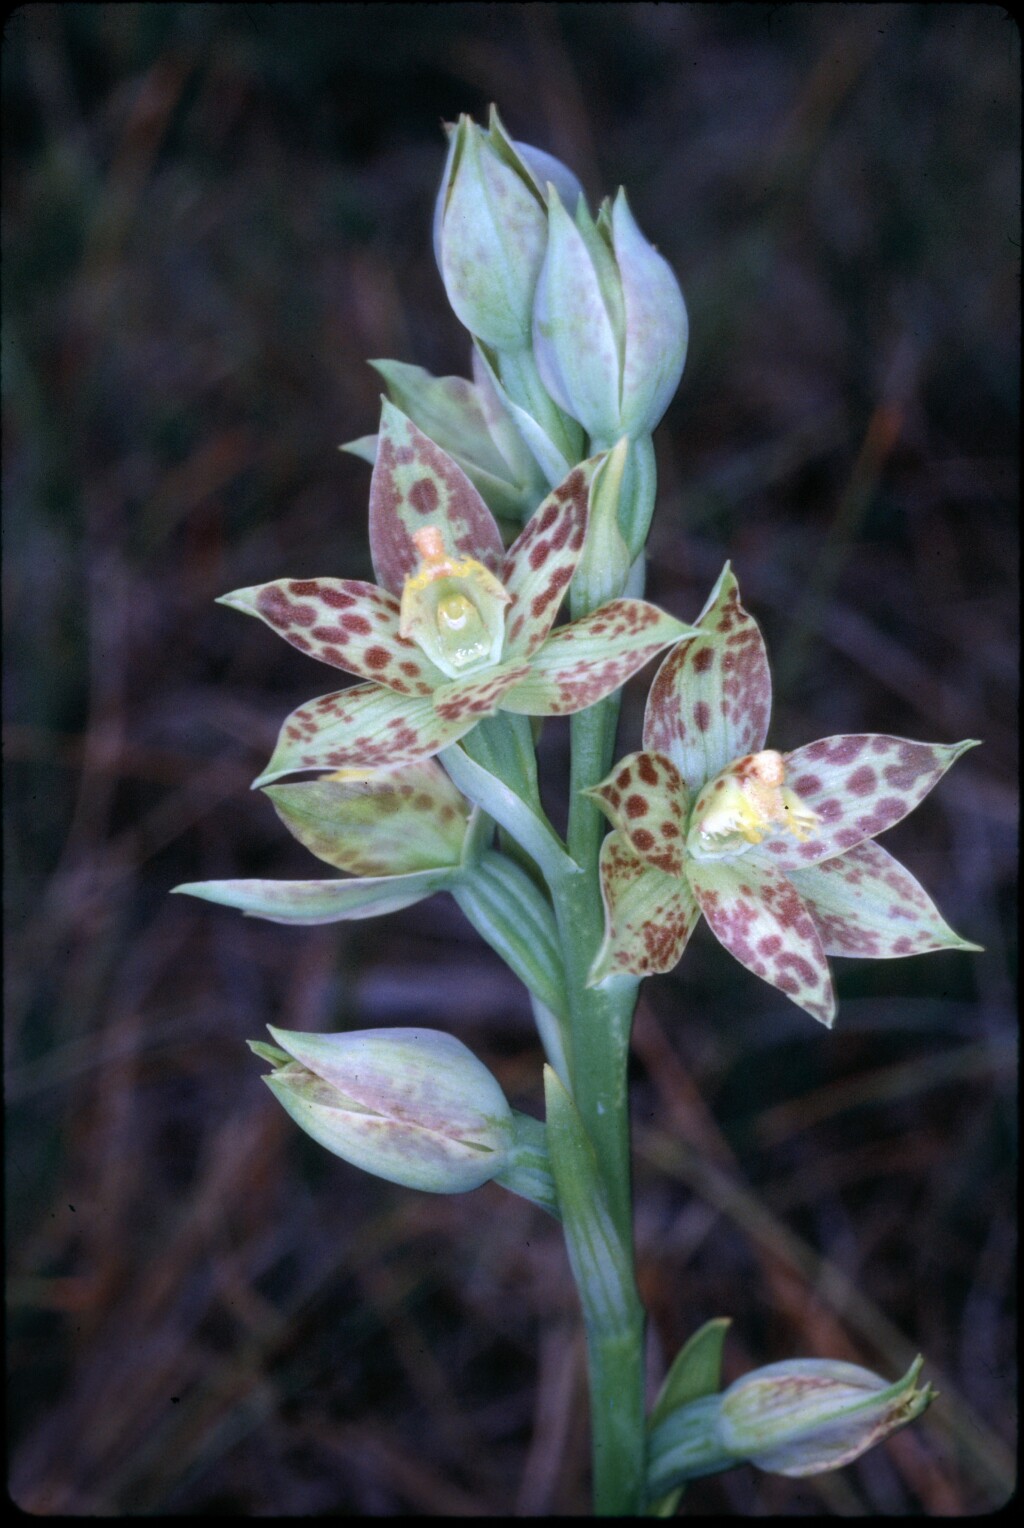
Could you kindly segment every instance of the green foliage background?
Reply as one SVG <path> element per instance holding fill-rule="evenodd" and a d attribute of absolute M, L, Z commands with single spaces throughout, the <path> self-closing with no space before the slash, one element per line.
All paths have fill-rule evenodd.
<path fill-rule="evenodd" d="M 639 1264 L 656 1374 L 703 1319 L 730 1314 L 726 1377 L 788 1355 L 845 1357 L 894 1373 L 920 1348 L 942 1397 L 922 1423 L 840 1475 L 796 1483 L 741 1470 L 694 1485 L 687 1504 L 698 1513 L 961 1514 L 994 1508 L 1011 1489 L 1013 1429 L 1012 1001 L 1015 951 L 1020 35 L 1001 7 L 884 5 L 35 5 L 17 8 L 4 30 L 3 326 L 9 1360 L 9 1490 L 33 1514 L 580 1512 L 586 1501 L 585 1389 L 574 1299 L 557 1228 L 492 1186 L 460 1199 L 426 1198 L 361 1177 L 299 1137 L 263 1088 L 243 1042 L 270 1022 L 305 1030 L 422 1022 L 452 1029 L 494 1068 L 515 1105 L 540 1112 L 539 1057 L 523 993 L 442 897 L 381 923 L 289 931 L 166 895 L 182 879 L 310 871 L 264 800 L 247 792 L 289 708 L 332 684 L 304 658 L 211 602 L 221 591 L 283 575 L 368 575 L 365 466 L 335 448 L 376 425 L 375 355 L 464 372 L 468 351 L 431 260 L 429 219 L 443 155 L 440 121 L 496 100 L 512 132 L 574 164 L 593 198 L 626 182 L 638 220 L 681 276 L 693 339 L 681 391 L 657 437 L 662 489 L 650 546 L 652 598 L 692 620 L 728 553 L 776 660 L 776 747 L 854 729 L 984 742 L 887 841 L 985 955 L 837 965 L 842 1010 L 832 1037 L 733 964 L 704 931 L 675 973 L 645 986 L 636 1033 L 635 1129 Z M 550 724 L 542 746 L 549 781 L 565 779 L 566 729 Z M 627 691 L 622 748 L 636 747 L 646 680 Z"/>

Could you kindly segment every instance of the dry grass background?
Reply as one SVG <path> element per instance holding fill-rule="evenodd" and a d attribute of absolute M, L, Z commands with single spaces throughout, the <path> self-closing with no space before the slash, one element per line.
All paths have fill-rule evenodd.
<path fill-rule="evenodd" d="M 997 6 L 24 5 L 4 29 L 4 630 L 6 639 L 7 1195 L 9 1490 L 31 1514 L 576 1514 L 586 1503 L 585 1393 L 574 1296 L 555 1225 L 492 1186 L 457 1199 L 416 1195 L 361 1176 L 302 1139 L 269 1097 L 244 1043 L 269 1021 L 301 1030 L 428 1022 L 453 1030 L 492 1066 L 515 1104 L 539 1113 L 539 1057 L 523 993 L 443 897 L 384 921 L 295 932 L 166 894 L 186 878 L 308 873 L 310 862 L 249 787 L 287 711 L 326 684 L 310 662 L 211 600 L 226 589 L 286 574 L 368 574 L 365 467 L 335 448 L 376 424 L 375 355 L 464 371 L 466 340 L 446 308 L 428 241 L 444 118 L 497 101 L 512 131 L 575 164 L 593 197 L 625 181 L 639 220 L 681 275 L 694 336 L 681 391 L 658 437 L 662 490 L 651 543 L 650 593 L 681 618 L 693 618 L 728 552 L 775 657 L 777 747 L 848 729 L 985 741 L 887 841 L 985 955 L 837 964 L 842 1011 L 833 1036 L 736 967 L 704 931 L 675 973 L 644 986 L 636 1027 L 634 1106 L 639 1264 L 655 1374 L 701 1320 L 731 1314 L 726 1377 L 788 1355 L 832 1354 L 896 1373 L 919 1348 L 942 1396 L 923 1422 L 839 1475 L 795 1483 L 741 1469 L 691 1487 L 689 1510 L 711 1514 L 954 1515 L 994 1509 L 1012 1489 L 1014 1441 L 1013 1211 L 1019 180 L 1019 32 Z M 556 820 L 566 730 L 549 725 L 543 745 Z M 645 684 L 631 686 L 621 746 L 636 746 Z"/>

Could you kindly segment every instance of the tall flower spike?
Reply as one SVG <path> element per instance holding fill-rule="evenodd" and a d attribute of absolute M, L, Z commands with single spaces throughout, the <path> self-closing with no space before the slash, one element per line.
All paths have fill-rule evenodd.
<path fill-rule="evenodd" d="M 578 465 L 544 500 L 507 553 L 491 513 L 459 466 L 385 400 L 370 502 L 371 551 L 379 585 L 329 578 L 286 580 L 236 591 L 220 601 L 260 618 L 302 652 L 371 682 L 309 701 L 286 720 L 267 768 L 255 783 L 262 786 L 296 770 L 374 769 L 427 758 L 460 739 L 481 719 L 500 709 L 537 716 L 571 714 L 608 695 L 664 648 L 692 630 L 642 599 L 612 599 L 581 620 L 551 629 L 579 559 L 587 525 L 589 487 L 599 458 Z"/>
<path fill-rule="evenodd" d="M 909 813 L 971 743 L 931 745 L 876 734 L 828 738 L 786 754 L 764 748 L 771 703 L 770 675 L 760 631 L 740 603 L 736 582 L 727 564 L 697 624 L 696 638 L 669 653 L 652 685 L 645 716 L 642 751 L 625 758 L 592 793 L 615 828 L 602 845 L 601 870 L 606 916 L 605 938 L 591 971 L 591 984 L 615 973 L 647 974 L 669 970 L 678 962 L 701 914 L 734 958 L 828 1026 L 835 1017 L 835 995 L 826 957 L 841 954 L 883 958 L 947 949 L 978 949 L 951 931 L 922 887 L 872 839 Z"/>

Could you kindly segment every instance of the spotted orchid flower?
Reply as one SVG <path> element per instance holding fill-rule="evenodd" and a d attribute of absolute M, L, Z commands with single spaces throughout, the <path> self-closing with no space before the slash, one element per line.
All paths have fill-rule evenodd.
<path fill-rule="evenodd" d="M 606 916 L 606 935 L 590 974 L 591 986 L 613 974 L 666 972 L 678 963 L 702 912 L 716 937 L 739 962 L 830 1027 L 837 1004 L 827 959 L 828 955 L 888 958 L 944 949 L 977 949 L 950 930 L 922 886 L 873 839 L 912 810 L 973 741 L 946 747 L 873 734 L 833 736 L 784 754 L 765 748 L 771 704 L 771 678 L 761 632 L 739 602 L 738 585 L 727 564 L 697 624 L 698 636 L 672 650 L 655 677 L 646 707 L 642 750 L 625 757 L 591 793 L 614 826 L 601 848 L 601 877 Z"/>
<path fill-rule="evenodd" d="M 311 700 L 287 717 L 268 767 L 254 784 L 264 785 L 296 770 L 370 769 L 428 758 L 460 739 L 482 719 L 500 709 L 537 717 L 578 712 L 612 693 L 661 650 L 693 630 L 642 599 L 612 599 L 590 614 L 553 632 L 553 622 L 581 555 L 587 523 L 589 485 L 599 459 L 581 463 L 545 498 L 507 553 L 492 514 L 460 467 L 396 408 L 384 400 L 370 499 L 370 550 L 379 584 L 329 578 L 282 580 L 237 591 L 219 601 L 258 617 L 302 652 L 370 682 Z"/>
<path fill-rule="evenodd" d="M 237 909 L 249 915 L 287 924 L 312 925 L 366 918 L 399 910 L 453 885 L 459 872 L 473 809 L 434 760 L 428 760 L 392 769 L 340 771 L 317 779 L 270 786 L 266 792 L 283 824 L 318 860 L 347 873 L 345 877 L 294 880 L 230 879 L 180 885 L 175 891 Z"/>

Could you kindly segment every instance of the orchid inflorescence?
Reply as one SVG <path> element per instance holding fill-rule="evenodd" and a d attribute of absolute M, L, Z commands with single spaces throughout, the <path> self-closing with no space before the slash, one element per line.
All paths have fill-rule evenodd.
<path fill-rule="evenodd" d="M 772 1364 L 720 1390 L 723 1321 L 706 1323 L 677 1355 L 650 1416 L 644 1416 L 643 1313 L 633 1273 L 625 1060 L 638 980 L 678 964 L 702 915 L 733 958 L 828 1027 L 837 1013 L 829 956 L 884 958 L 975 947 L 955 935 L 918 882 L 874 840 L 913 809 L 971 742 L 935 746 L 879 734 L 838 735 L 786 751 L 766 747 L 772 697 L 767 652 L 728 563 L 692 625 L 642 598 L 644 548 L 656 491 L 651 435 L 677 386 L 685 358 L 688 315 L 671 268 L 639 231 L 622 190 L 593 217 L 575 175 L 548 154 L 510 139 L 495 110 L 485 131 L 465 116 L 453 127 L 434 222 L 434 249 L 452 308 L 473 337 L 473 379 L 439 378 L 401 361 L 374 361 L 386 385 L 378 431 L 346 448 L 372 463 L 368 532 L 376 583 L 325 575 L 281 578 L 226 594 L 220 602 L 258 618 L 305 655 L 361 681 L 303 703 L 284 722 L 271 758 L 257 780 L 288 830 L 342 877 L 196 882 L 176 889 L 281 923 L 314 924 L 383 915 L 444 889 L 528 987 L 545 1055 L 545 1122 L 510 1108 L 497 1081 L 458 1039 L 431 1028 L 305 1035 L 272 1029 L 273 1043 L 253 1042 L 274 1094 L 304 1131 L 346 1161 L 406 1187 L 457 1194 L 493 1180 L 561 1221 L 588 1338 L 596 1503 L 600 1512 L 671 1511 L 686 1480 L 745 1461 L 791 1475 L 838 1467 L 921 1413 L 932 1393 L 916 1384 L 920 1361 L 895 1385 L 853 1365 L 817 1359 Z M 550 716 L 572 717 L 572 808 L 564 842 L 542 808 L 535 756 L 536 726 Z M 618 692 L 657 654 L 639 749 L 612 763 Z"/>

